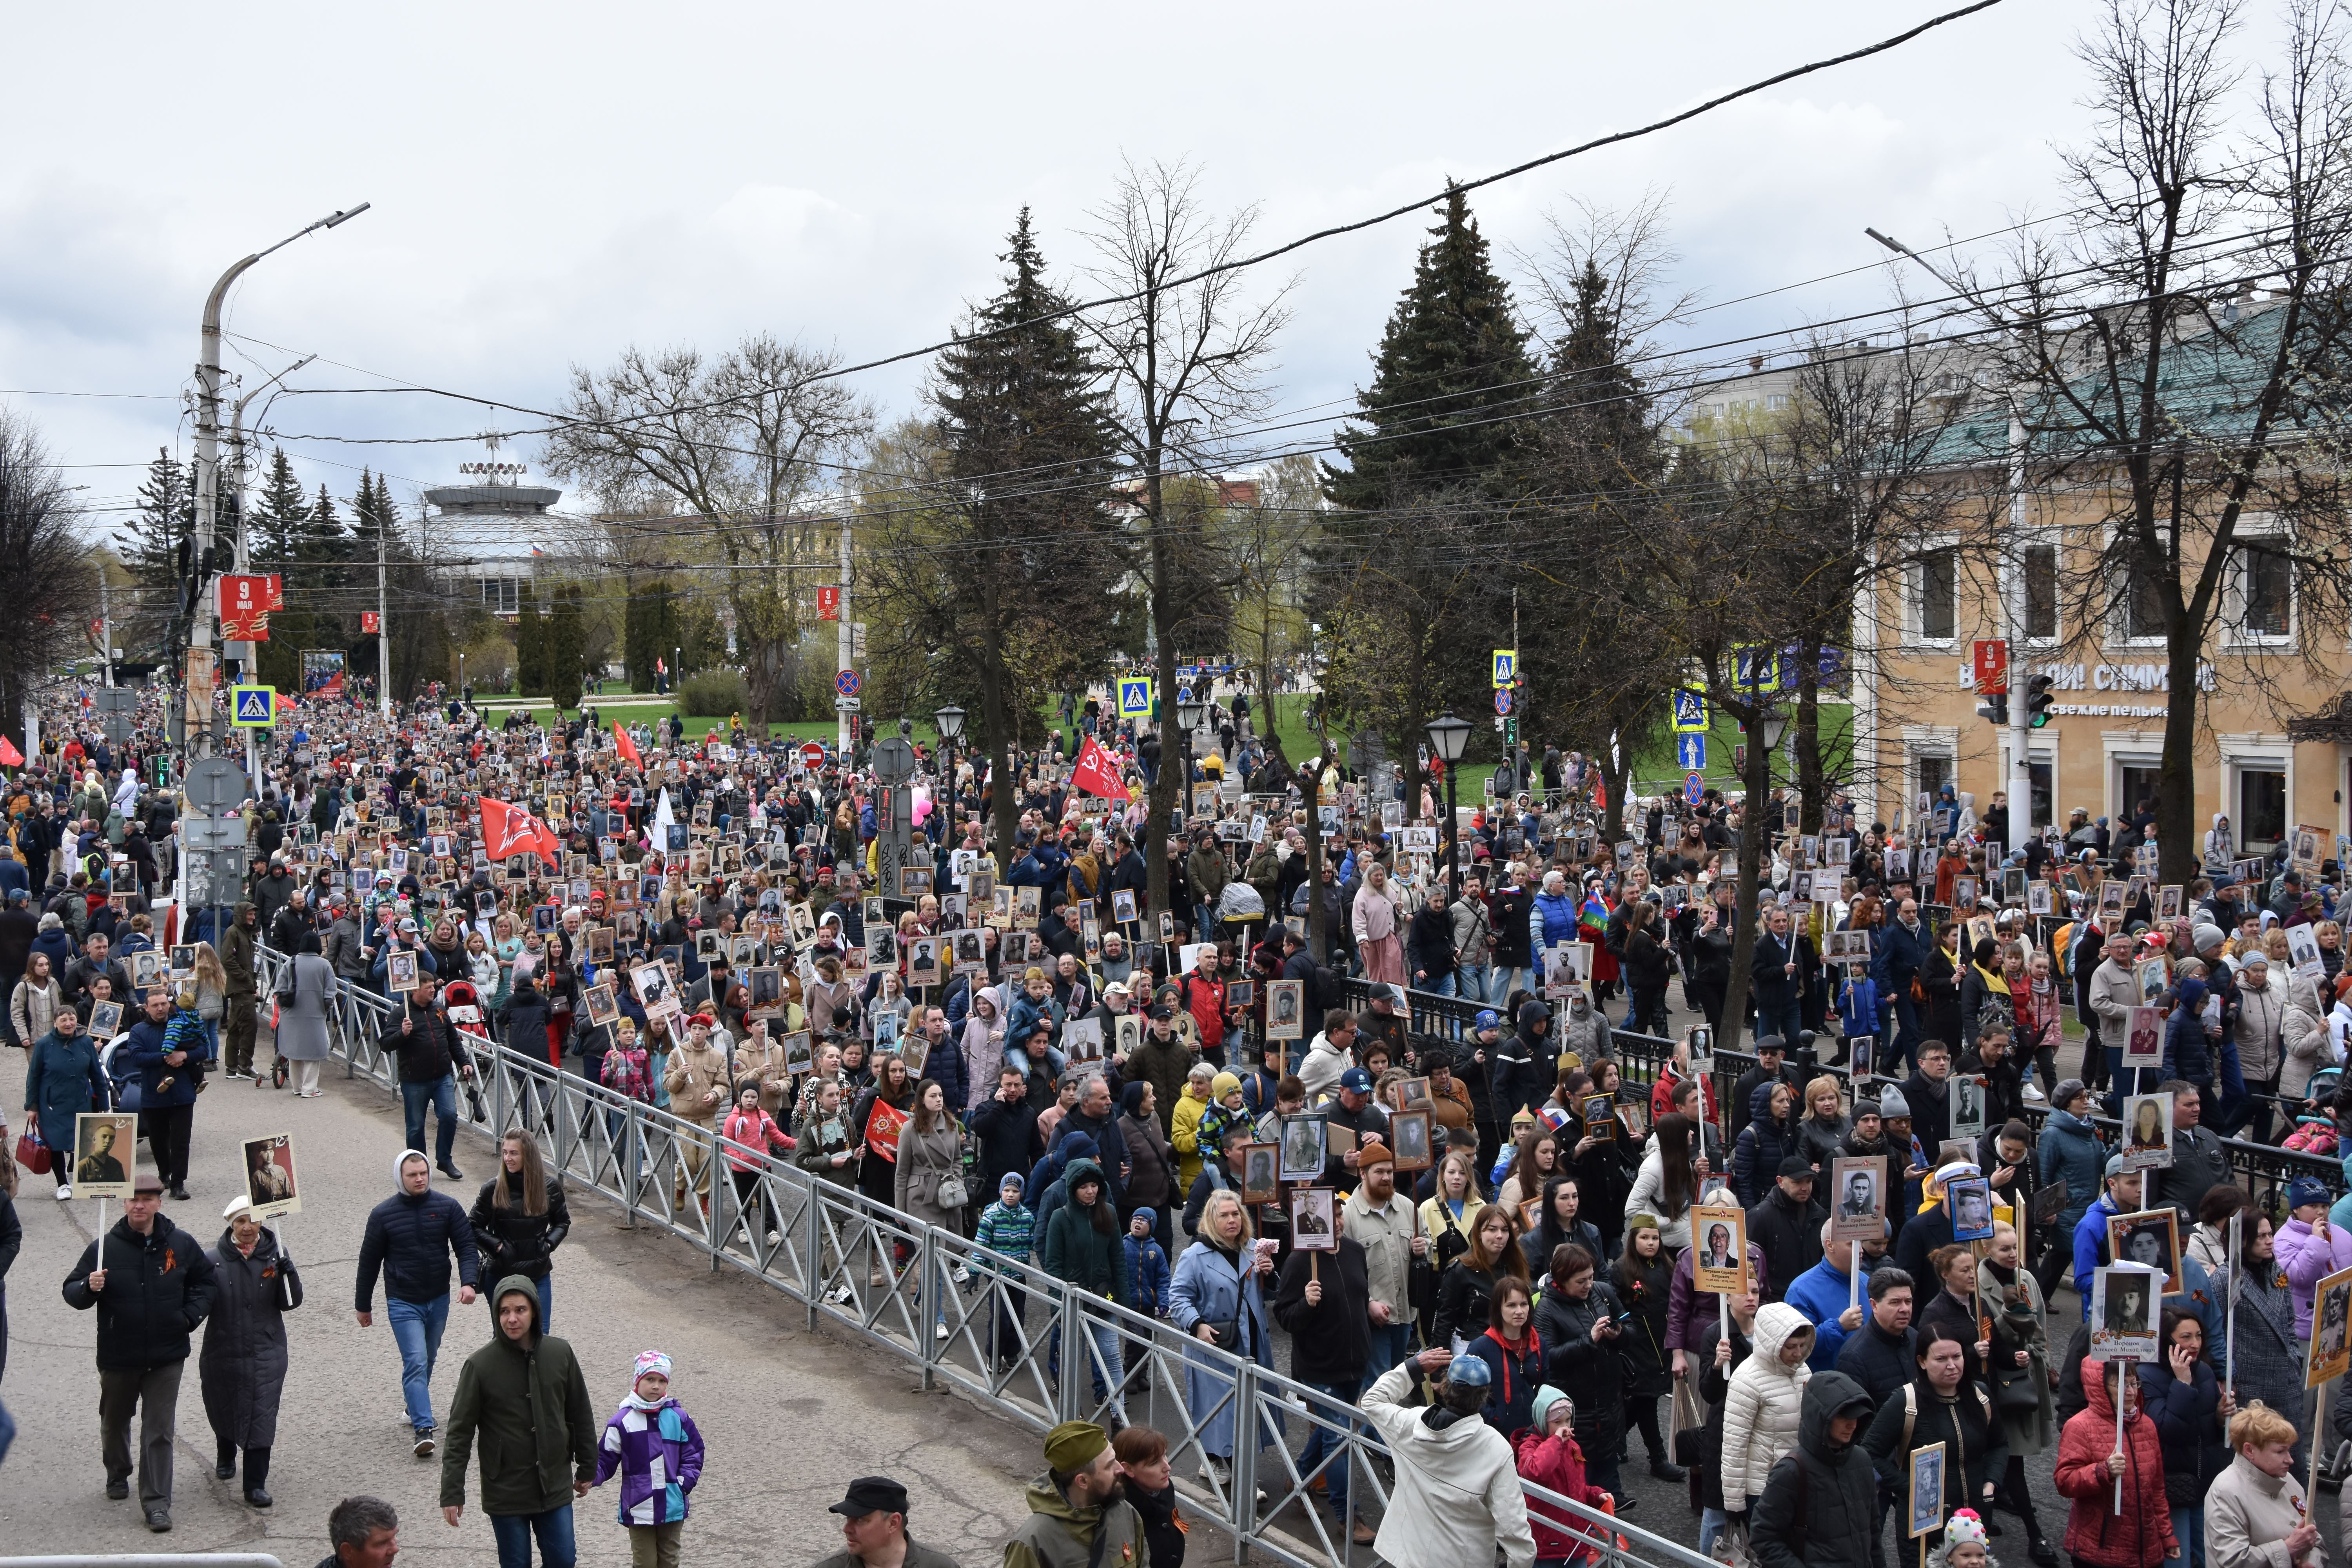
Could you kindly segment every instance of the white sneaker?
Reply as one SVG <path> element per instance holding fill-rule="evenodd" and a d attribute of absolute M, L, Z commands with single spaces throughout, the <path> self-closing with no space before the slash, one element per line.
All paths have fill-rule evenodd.
<path fill-rule="evenodd" d="M 945 1322 L 940 1322 L 935 1329 L 935 1340 L 945 1341 L 950 1337 L 950 1328 Z"/>
<path fill-rule="evenodd" d="M 2026 1101 L 2038 1104 L 2046 1102 L 2046 1098 L 2038 1086 L 2030 1082 L 2023 1086 L 2021 1097 Z"/>
<path fill-rule="evenodd" d="M 971 1279 L 970 1270 L 965 1265 L 959 1263 L 951 1272 L 951 1280 L 960 1286 L 969 1283 Z"/>
<path fill-rule="evenodd" d="M 57 1187 L 55 1196 L 58 1201 L 62 1202 L 70 1200 L 73 1194 L 69 1183 L 60 1183 Z"/>

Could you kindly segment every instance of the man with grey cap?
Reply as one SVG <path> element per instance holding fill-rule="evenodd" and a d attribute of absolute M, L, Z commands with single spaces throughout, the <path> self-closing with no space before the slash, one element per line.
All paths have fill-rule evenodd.
<path fill-rule="evenodd" d="M 1044 1445 L 1048 1471 L 1030 1482 L 1026 1494 L 1031 1517 L 1004 1542 L 1003 1568 L 1143 1568 L 1147 1552 L 1142 1516 L 1122 1495 L 1122 1468 L 1105 1428 L 1088 1422 L 1066 1421 L 1048 1431 Z"/>
<path fill-rule="evenodd" d="M 1374 1545 L 1378 1555 L 1396 1568 L 1449 1568 L 1504 1561 L 1511 1568 L 1528 1568 L 1537 1549 L 1510 1442 L 1481 1418 L 1493 1378 L 1489 1364 L 1476 1356 L 1455 1356 L 1445 1347 L 1433 1347 L 1387 1372 L 1362 1394 L 1361 1410 L 1389 1445 L 1396 1471 L 1393 1489 Z M 1443 1375 L 1425 1408 L 1402 1404 L 1417 1374 Z"/>
<path fill-rule="evenodd" d="M 819 1560 L 813 1568 L 958 1568 L 953 1559 L 944 1552 L 917 1543 L 908 1533 L 908 1496 L 904 1486 L 886 1476 L 866 1476 L 850 1481 L 844 1499 L 827 1510 L 843 1518 L 844 1549 Z"/>

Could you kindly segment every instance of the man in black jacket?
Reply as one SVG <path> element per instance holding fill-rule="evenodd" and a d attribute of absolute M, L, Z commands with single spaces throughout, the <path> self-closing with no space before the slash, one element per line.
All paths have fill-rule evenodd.
<path fill-rule="evenodd" d="M 1950 1137 L 1949 1079 L 1953 1066 L 1949 1045 L 1939 1041 L 1925 1040 L 1918 1054 L 1918 1067 L 1902 1085 L 1902 1095 L 1910 1110 L 1912 1134 L 1932 1168 L 1942 1163 L 1939 1152 L 1942 1142 Z"/>
<path fill-rule="evenodd" d="M 1860 1329 L 1848 1336 L 1839 1350 L 1835 1370 L 1854 1380 L 1876 1404 L 1901 1397 L 1901 1390 L 1916 1376 L 1915 1331 L 1911 1328 L 1916 1288 L 1910 1276 L 1899 1268 L 1885 1265 L 1869 1274 L 1866 1287 L 1870 1302 L 1868 1315 Z"/>
<path fill-rule="evenodd" d="M 1855 1439 L 1859 1429 L 1875 1412 L 1875 1403 L 1853 1378 L 1832 1370 L 1815 1373 L 1804 1388 L 1798 1447 L 1773 1465 L 1751 1521 L 1751 1550 L 1760 1568 L 1883 1568 L 1884 1552 L 1874 1505 L 1875 1485 L 1873 1463 Z"/>
<path fill-rule="evenodd" d="M 110 1499 L 126 1499 L 134 1461 L 129 1445 L 129 1425 L 135 1407 L 142 1422 L 136 1469 L 146 1527 L 157 1533 L 169 1531 L 177 1395 L 194 1331 L 210 1312 L 215 1293 L 215 1268 L 198 1241 L 159 1213 L 163 1184 L 143 1173 L 136 1180 L 121 1221 L 88 1247 L 62 1286 L 66 1303 L 79 1311 L 99 1308 L 97 1343 L 102 1454 Z"/>
<path fill-rule="evenodd" d="M 437 1169 L 452 1180 L 462 1179 L 462 1172 L 454 1164 L 453 1154 L 457 1123 L 456 1082 L 459 1071 L 470 1073 L 469 1058 L 455 1039 L 447 1016 L 435 1004 L 435 983 L 420 970 L 419 984 L 404 1001 L 399 1016 L 380 1036 L 380 1048 L 397 1057 L 408 1148 L 422 1150 L 427 1104 L 436 1110 Z"/>
<path fill-rule="evenodd" d="M 1338 1250 L 1329 1254 L 1293 1251 L 1283 1269 L 1272 1307 L 1273 1318 L 1291 1337 L 1294 1378 L 1344 1406 L 1356 1403 L 1370 1357 L 1370 1295 L 1366 1256 L 1360 1244 L 1346 1234 L 1342 1210 L 1334 1209 Z M 1310 1478 L 1328 1452 L 1338 1451 L 1327 1471 L 1327 1499 L 1344 1525 L 1348 1519 L 1349 1458 L 1336 1432 L 1316 1423 L 1299 1463 L 1299 1474 Z M 1360 1515 L 1353 1522 L 1352 1538 L 1357 1545 L 1370 1546 L 1376 1538 L 1375 1526 Z"/>
<path fill-rule="evenodd" d="M 1814 1171 L 1801 1153 L 1786 1155 L 1778 1169 L 1774 1188 L 1747 1212 L 1748 1240 L 1763 1249 L 1768 1264 L 1768 1300 L 1780 1300 L 1790 1282 L 1820 1262 L 1823 1255 L 1820 1231 L 1828 1213 L 1814 1198 Z"/>
<path fill-rule="evenodd" d="M 1040 1156 L 1036 1110 L 1028 1103 L 1026 1080 L 1018 1070 L 1008 1066 L 1000 1070 L 998 1092 L 972 1110 L 968 1125 L 978 1143 L 979 1192 L 994 1192 L 1007 1173 L 1026 1173 Z"/>
<path fill-rule="evenodd" d="M 449 1263 L 454 1255 L 460 1274 L 459 1302 L 469 1306 L 475 1299 L 478 1269 L 478 1248 L 466 1210 L 456 1199 L 432 1189 L 425 1155 L 412 1149 L 404 1151 L 394 1164 L 398 1190 L 370 1211 L 359 1258 L 355 1299 L 358 1325 L 371 1328 L 373 1298 L 379 1272 L 384 1280 L 387 1317 L 401 1352 L 403 1393 L 418 1458 L 430 1457 L 436 1449 L 429 1384 L 449 1310 Z"/>

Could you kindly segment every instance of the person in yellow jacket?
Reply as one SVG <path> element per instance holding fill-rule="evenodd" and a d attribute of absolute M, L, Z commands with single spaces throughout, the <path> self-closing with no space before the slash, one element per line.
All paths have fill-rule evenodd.
<path fill-rule="evenodd" d="M 1188 1194 L 1203 1167 L 1200 1139 L 1202 1119 L 1212 1103 L 1212 1086 L 1218 1070 L 1212 1063 L 1198 1061 L 1192 1067 L 1183 1090 L 1173 1105 L 1170 1128 L 1170 1142 L 1179 1156 L 1178 1190 Z"/>

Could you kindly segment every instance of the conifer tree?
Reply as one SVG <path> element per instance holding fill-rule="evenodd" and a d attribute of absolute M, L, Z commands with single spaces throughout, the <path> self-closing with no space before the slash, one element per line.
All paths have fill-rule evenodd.
<path fill-rule="evenodd" d="M 558 709 L 577 709 L 582 693 L 584 632 L 580 589 L 576 584 L 564 583 L 553 589 L 551 613 L 544 628 L 541 649 L 545 694 Z"/>
<path fill-rule="evenodd" d="M 297 558 L 307 563 L 324 563 L 341 560 L 348 542 L 338 516 L 333 500 L 322 482 L 297 542 Z"/>
<path fill-rule="evenodd" d="M 540 611 L 536 584 L 527 583 L 520 598 L 515 630 L 516 652 L 516 691 L 527 697 L 545 696 L 547 688 L 545 653 L 546 623 Z"/>
<path fill-rule="evenodd" d="M 131 604 L 119 616 L 119 640 L 129 649 L 176 642 L 171 632 L 179 616 L 189 572 L 180 557 L 184 545 L 192 549 L 195 500 L 188 469 L 161 448 L 138 491 L 137 513 L 123 545 L 122 558 L 133 579 Z"/>
<path fill-rule="evenodd" d="M 255 503 L 248 538 L 249 560 L 258 569 L 279 572 L 298 558 L 299 545 L 312 506 L 297 479 L 282 448 L 274 448 L 268 477 Z"/>

